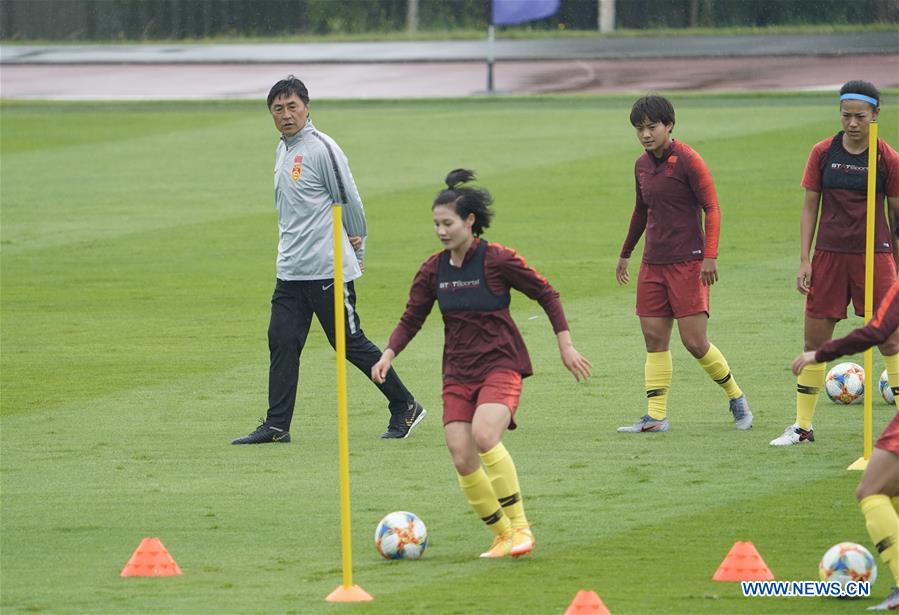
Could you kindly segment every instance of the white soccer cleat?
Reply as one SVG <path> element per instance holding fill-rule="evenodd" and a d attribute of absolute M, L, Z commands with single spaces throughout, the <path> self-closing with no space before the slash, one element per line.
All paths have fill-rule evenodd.
<path fill-rule="evenodd" d="M 802 429 L 798 424 L 794 424 L 786 428 L 783 434 L 770 442 L 771 446 L 786 446 L 815 441 L 814 432 L 812 425 L 808 430 Z"/>
<path fill-rule="evenodd" d="M 648 415 L 644 415 L 635 424 L 620 427 L 616 430 L 620 433 L 636 433 L 659 432 L 666 432 L 670 429 L 667 416 L 661 420 L 654 419 Z"/>

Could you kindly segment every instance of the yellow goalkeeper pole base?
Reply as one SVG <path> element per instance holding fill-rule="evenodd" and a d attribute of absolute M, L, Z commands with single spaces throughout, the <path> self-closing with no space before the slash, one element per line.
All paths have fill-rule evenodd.
<path fill-rule="evenodd" d="M 847 470 L 854 471 L 863 471 L 866 469 L 868 461 L 865 457 L 859 457 L 858 459 L 847 467 Z"/>

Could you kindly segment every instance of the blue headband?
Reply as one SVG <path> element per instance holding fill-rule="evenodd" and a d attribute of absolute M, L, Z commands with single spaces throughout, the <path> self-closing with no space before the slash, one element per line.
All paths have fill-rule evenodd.
<path fill-rule="evenodd" d="M 840 101 L 847 100 L 860 100 L 869 103 L 875 107 L 879 107 L 879 101 L 875 98 L 866 95 L 855 93 L 847 93 L 840 96 Z"/>

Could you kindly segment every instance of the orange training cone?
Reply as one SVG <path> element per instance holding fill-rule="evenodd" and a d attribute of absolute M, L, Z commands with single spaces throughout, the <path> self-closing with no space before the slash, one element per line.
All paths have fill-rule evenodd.
<path fill-rule="evenodd" d="M 164 576 L 175 576 L 183 574 L 180 568 L 158 538 L 152 537 L 143 539 L 122 570 L 120 576 L 124 577 L 135 576 L 143 577 Z"/>
<path fill-rule="evenodd" d="M 730 550 L 718 568 L 713 577 L 715 581 L 733 582 L 748 581 L 761 581 L 774 580 L 774 576 L 756 549 L 751 541 L 737 541 Z"/>
<path fill-rule="evenodd" d="M 579 590 L 571 603 L 563 615 L 612 615 L 596 592 L 592 590 Z"/>

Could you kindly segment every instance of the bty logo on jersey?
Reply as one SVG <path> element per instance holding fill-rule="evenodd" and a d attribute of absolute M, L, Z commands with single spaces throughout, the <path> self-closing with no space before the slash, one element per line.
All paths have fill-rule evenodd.
<path fill-rule="evenodd" d="M 446 282 L 440 282 L 437 288 L 441 291 L 455 292 L 460 290 L 475 289 L 480 287 L 480 279 L 476 279 L 472 280 L 457 280 Z"/>
<path fill-rule="evenodd" d="M 296 181 L 300 178 L 302 169 L 302 165 L 303 155 L 297 155 L 294 159 L 294 163 L 291 174 L 292 180 Z"/>

